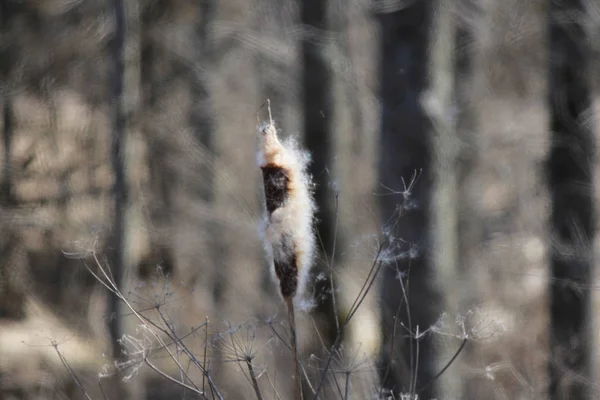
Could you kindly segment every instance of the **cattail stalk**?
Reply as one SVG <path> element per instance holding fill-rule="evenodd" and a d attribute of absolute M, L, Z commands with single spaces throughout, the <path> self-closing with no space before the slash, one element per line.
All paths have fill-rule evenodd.
<path fill-rule="evenodd" d="M 268 260 L 279 283 L 280 292 L 287 306 L 291 333 L 291 344 L 294 360 L 294 373 L 295 399 L 300 400 L 302 396 L 298 357 L 296 330 L 294 312 L 294 298 L 304 292 L 309 269 L 313 261 L 315 244 L 313 225 L 315 206 L 312 196 L 311 180 L 306 171 L 310 158 L 308 153 L 299 149 L 294 139 L 282 143 L 279 139 L 271 115 L 269 103 L 269 122 L 259 128 L 260 143 L 258 157 L 258 164 L 262 171 L 265 197 L 264 242 Z"/>

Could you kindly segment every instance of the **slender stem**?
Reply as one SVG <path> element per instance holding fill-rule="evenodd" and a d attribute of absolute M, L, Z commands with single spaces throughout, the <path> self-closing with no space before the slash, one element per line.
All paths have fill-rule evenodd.
<path fill-rule="evenodd" d="M 247 358 L 246 362 L 251 380 L 255 393 L 257 400 L 263 400 L 263 398 L 257 381 L 256 376 L 251 360 Z"/>
<path fill-rule="evenodd" d="M 419 365 L 419 353 L 420 349 L 419 326 L 417 325 L 415 338 L 416 342 L 416 348 L 415 367 L 413 380 L 412 387 L 412 393 L 415 393 L 416 389 L 418 373 Z"/>
<path fill-rule="evenodd" d="M 169 330 L 164 329 L 139 313 L 127 299 L 122 294 L 116 286 L 114 282 L 114 278 L 110 277 L 100 261 L 96 252 L 91 252 L 94 260 L 108 283 L 104 282 L 98 275 L 94 274 L 87 264 L 83 263 L 89 271 L 108 289 L 114 293 L 120 300 L 124 302 L 127 307 L 144 326 L 147 322 L 164 333 L 175 343 L 180 343 L 182 349 L 190 359 L 202 372 L 208 381 L 209 387 L 214 398 L 215 393 L 219 400 L 223 400 L 222 396 L 218 390 L 207 369 L 204 369 L 203 365 L 196 359 L 184 343 Z M 179 362 L 169 349 L 167 345 L 160 336 L 151 329 L 149 331 L 170 356 L 171 360 L 173 360 L 180 370 L 186 370 Z M 163 322 L 167 322 L 159 307 L 156 308 Z M 202 393 L 197 387 L 193 392 Z M 146 359 L 146 364 L 152 367 Z M 191 384 L 195 386 L 193 381 L 190 379 Z M 181 382 L 185 387 L 189 386 Z M 171 327 L 167 323 L 167 328 Z"/>
<path fill-rule="evenodd" d="M 203 369 L 206 370 L 207 347 L 208 337 L 208 317 L 205 317 L 205 333 L 203 362 L 202 365 L 203 365 Z M 204 393 L 205 389 L 205 382 L 206 378 L 205 374 L 202 374 L 202 390 Z"/>
<path fill-rule="evenodd" d="M 73 370 L 61 352 L 59 351 L 57 342 L 52 344 L 54 348 L 62 363 L 69 373 L 79 389 L 80 389 L 83 394 L 87 400 L 92 400 L 92 399 L 87 392 L 78 377 Z"/>
<path fill-rule="evenodd" d="M 295 318 L 293 299 L 292 297 L 287 297 L 285 300 L 287 306 L 290 329 L 291 339 L 291 346 L 293 357 L 294 367 L 293 371 L 294 375 L 294 400 L 302 400 L 302 391 L 298 357 L 297 340 Z"/>
<path fill-rule="evenodd" d="M 349 398 L 350 379 L 350 373 L 348 372 L 347 371 L 346 376 L 345 387 L 344 400 L 348 400 Z"/>
<path fill-rule="evenodd" d="M 350 309 L 347 316 L 341 324 L 334 341 L 331 347 L 324 367 L 321 373 L 321 378 L 315 390 L 313 400 L 317 400 L 321 389 L 322 389 L 327 373 L 332 361 L 334 352 L 341 342 L 343 330 L 353 317 L 356 312 L 359 308 L 366 297 L 376 279 L 382 264 L 379 260 L 380 255 L 384 248 L 383 241 L 379 247 L 375 256 L 375 259 L 368 274 L 368 275 Z"/>
<path fill-rule="evenodd" d="M 160 375 L 164 378 L 195 393 L 204 399 L 208 399 L 207 398 L 204 393 L 198 389 L 186 384 L 186 383 L 179 381 L 175 379 L 158 368 L 151 362 L 145 357 L 144 361 L 151 369 Z"/>
<path fill-rule="evenodd" d="M 338 226 L 339 206 L 339 193 L 336 193 L 335 200 L 335 214 L 334 231 L 331 261 L 329 264 L 330 283 L 330 287 L 332 299 L 332 303 L 335 322 L 336 326 L 336 330 L 339 330 L 340 324 L 336 299 L 335 288 L 333 273 L 337 241 Z"/>
<path fill-rule="evenodd" d="M 467 343 L 468 339 L 465 337 L 462 342 L 459 348 L 445 366 L 436 374 L 432 380 L 425 385 L 420 388 L 419 389 L 416 393 L 419 394 L 423 391 L 439 378 L 454 362 L 463 350 L 465 346 Z"/>

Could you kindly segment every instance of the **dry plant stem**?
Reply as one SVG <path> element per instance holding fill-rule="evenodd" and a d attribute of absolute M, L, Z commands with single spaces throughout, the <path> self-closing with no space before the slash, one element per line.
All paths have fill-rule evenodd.
<path fill-rule="evenodd" d="M 180 338 L 178 338 L 173 330 L 167 322 L 162 312 L 158 307 L 157 310 L 163 322 L 168 327 L 170 332 L 161 329 L 164 333 L 168 335 L 171 340 L 180 344 L 182 349 L 190 359 L 195 364 L 199 367 L 201 371 L 208 381 L 210 389 L 215 393 L 219 400 L 223 400 L 223 398 L 214 385 L 211 377 L 208 373 L 207 369 L 202 366 L 197 359 L 191 352 L 184 344 Z M 181 371 L 184 368 L 178 363 L 177 363 Z M 193 381 L 189 378 L 188 379 L 193 385 Z"/>
<path fill-rule="evenodd" d="M 351 306 L 348 314 L 337 331 L 336 337 L 332 345 L 325 365 L 321 374 L 321 378 L 316 388 L 313 398 L 313 400 L 317 400 L 324 383 L 327 376 L 327 372 L 331 364 L 335 350 L 340 344 L 342 337 L 342 332 L 358 310 L 375 281 L 381 268 L 380 256 L 385 246 L 383 241 L 379 246 L 375 255 L 375 259 L 372 265 L 368 275 L 356 298 Z"/>
<path fill-rule="evenodd" d="M 51 343 L 54 348 L 62 363 L 68 371 L 72 378 L 87 400 L 92 400 L 92 399 L 87 392 L 77 376 L 68 363 L 61 352 L 59 351 L 57 343 Z"/>
<path fill-rule="evenodd" d="M 107 284 L 92 271 L 88 268 L 89 271 L 106 287 L 118 297 L 122 301 L 126 304 L 126 305 L 138 319 L 142 324 L 146 325 L 148 319 L 141 315 L 129 302 L 122 294 L 115 285 L 114 280 L 111 279 L 108 274 L 102 266 L 102 265 L 95 252 L 93 255 L 96 262 L 101 271 L 108 282 L 110 286 Z M 169 354 L 173 361 L 183 370 L 183 367 L 178 361 L 176 357 L 172 354 L 168 347 L 160 337 L 154 332 L 151 329 L 150 331 L 156 340 L 161 344 Z M 160 329 L 165 332 L 161 327 Z M 153 324 L 155 327 L 157 325 Z"/>
<path fill-rule="evenodd" d="M 417 390 L 416 387 L 416 378 L 414 381 L 412 389 L 412 393 L 416 394 L 420 394 L 444 374 L 447 369 L 453 364 L 466 346 L 468 340 L 465 336 L 460 346 L 453 356 L 439 372 L 427 383 L 422 386 Z M 401 309 L 406 303 L 407 312 L 410 319 L 410 311 L 408 306 L 407 287 L 400 278 L 400 282 L 403 294 L 403 298 L 398 307 L 395 314 L 393 330 L 392 336 L 390 353 L 393 354 L 394 350 L 395 339 L 397 334 L 397 326 Z M 382 381 L 386 380 L 391 368 L 391 364 L 388 364 Z M 379 390 L 379 396 L 383 397 L 383 386 Z"/>
<path fill-rule="evenodd" d="M 338 379 L 335 372 L 334 372 L 329 375 L 330 385 L 332 385 L 331 381 L 333 381 L 333 385 L 335 385 L 335 389 L 337 390 L 338 394 L 341 399 L 344 399 L 344 395 L 343 395 L 341 387 Z"/>
<path fill-rule="evenodd" d="M 400 319 L 400 312 L 403 306 L 403 299 L 402 299 L 396 310 L 393 327 L 392 334 L 391 343 L 391 347 L 389 351 L 390 354 L 394 354 L 397 332 L 399 317 Z M 390 372 L 391 372 L 391 363 L 388 363 L 385 372 L 383 379 L 381 379 L 381 382 L 386 382 Z M 379 397 L 383 398 L 383 386 L 381 386 L 379 392 Z"/>
<path fill-rule="evenodd" d="M 204 369 L 206 370 L 206 364 L 208 340 L 208 324 L 209 322 L 208 317 L 205 317 L 205 333 L 203 362 L 202 364 Z M 202 390 L 204 393 L 205 389 L 205 377 L 203 373 L 202 380 Z"/>
<path fill-rule="evenodd" d="M 175 345 L 175 350 L 177 357 L 177 361 L 180 365 L 181 362 L 180 357 L 181 351 L 185 352 L 183 342 L 183 338 L 176 335 L 175 331 L 172 325 L 168 323 L 168 322 L 161 312 L 159 306 L 156 307 L 160 315 L 165 326 L 172 332 L 172 336 L 168 334 L 169 338 L 173 337 L 174 339 L 171 343 Z M 195 391 L 205 393 L 203 388 L 201 391 L 189 376 L 186 370 L 179 368 L 180 382 L 185 384 L 186 379 L 194 385 Z M 154 369 L 150 364 L 146 357 L 145 361 L 150 367 Z M 166 330 L 160 330 L 164 332 Z M 168 379 L 173 380 L 174 379 Z"/>
<path fill-rule="evenodd" d="M 349 398 L 350 380 L 350 374 L 348 371 L 346 374 L 345 387 L 344 400 L 350 399 Z"/>
<path fill-rule="evenodd" d="M 263 400 L 263 398 L 259 387 L 254 369 L 252 363 L 250 359 L 246 358 L 246 363 L 249 373 L 251 379 L 252 385 L 254 389 L 257 400 Z"/>
<path fill-rule="evenodd" d="M 102 381 L 98 380 L 98 385 L 100 392 L 101 393 L 104 400 L 108 400 L 101 382 Z"/>
<path fill-rule="evenodd" d="M 323 348 L 327 348 L 328 347 L 325 343 L 319 331 L 319 329 L 314 318 L 311 318 L 312 323 L 320 343 Z M 329 379 L 333 381 L 340 397 L 341 398 L 343 399 L 344 397 L 337 378 L 335 373 L 332 373 Z M 314 389 L 311 388 L 313 397 L 315 393 Z"/>
<path fill-rule="evenodd" d="M 302 362 L 299 359 L 299 365 L 305 380 L 307 384 L 313 395 L 315 394 L 315 390 L 313 386 L 312 385 L 306 370 Z M 291 351 L 292 347 L 284 340 L 274 327 L 270 324 L 269 325 L 270 327 L 275 336 Z"/>
<path fill-rule="evenodd" d="M 423 386 L 419 388 L 417 392 L 415 393 L 419 394 L 424 390 L 427 388 L 437 380 L 454 362 L 463 350 L 468 340 L 469 339 L 465 338 L 462 341 L 460 346 L 453 356 L 443 368 L 436 374 L 432 380 Z"/>
<path fill-rule="evenodd" d="M 294 369 L 293 367 L 294 379 L 294 400 L 302 400 L 302 393 L 301 378 L 299 368 L 299 364 L 297 344 L 297 340 L 295 318 L 294 306 L 293 302 L 293 298 L 289 297 L 285 299 L 288 311 L 288 316 L 290 328 L 291 342 L 291 349 L 293 357 Z"/>
<path fill-rule="evenodd" d="M 335 255 L 337 243 L 339 208 L 339 195 L 340 194 L 336 193 L 335 200 L 335 214 L 334 233 L 332 251 L 331 260 L 329 264 L 329 269 L 330 287 L 332 299 L 332 304 L 336 327 L 337 330 L 339 330 L 340 326 L 339 316 L 335 291 L 334 276 L 333 268 L 335 260 Z"/>
<path fill-rule="evenodd" d="M 174 341 L 182 342 L 176 338 L 173 338 L 168 332 L 150 321 L 139 313 L 122 294 L 115 285 L 114 281 L 109 275 L 110 269 L 108 273 L 100 261 L 96 252 L 92 252 L 93 257 L 104 278 L 104 280 L 99 276 L 84 262 L 85 267 L 97 280 L 122 301 L 123 301 L 140 322 L 144 325 L 148 322 L 166 334 Z M 182 344 L 182 348 L 186 354 L 199 368 L 208 381 L 211 391 L 216 394 L 218 400 L 223 400 L 222 396 L 216 387 L 210 375 L 194 357 L 186 346 Z M 148 329 L 157 341 L 165 350 L 181 371 L 185 370 L 184 368 L 168 347 L 161 337 L 152 330 Z M 206 399 L 205 395 L 196 387 L 195 391 Z M 175 382 L 186 388 L 189 386 L 184 383 L 174 380 Z"/>
<path fill-rule="evenodd" d="M 408 325 L 408 330 L 412 336 L 412 321 L 409 302 L 408 297 L 408 286 L 405 287 L 403 280 L 399 279 L 402 291 L 405 306 L 406 306 L 407 317 Z M 412 392 L 415 390 L 417 373 L 418 365 L 415 369 L 414 363 L 419 360 L 415 360 L 414 355 L 414 350 L 412 341 L 411 339 L 409 349 L 410 353 L 410 357 L 411 379 L 411 383 L 410 387 Z M 396 263 L 396 270 L 399 275 L 400 273 L 399 266 Z M 410 277 L 410 269 L 411 265 L 409 261 L 408 273 Z M 417 340 L 417 347 L 418 345 L 418 338 Z M 418 352 L 418 346 L 417 349 Z"/>
<path fill-rule="evenodd" d="M 159 369 L 146 358 L 145 357 L 144 361 L 149 367 L 160 375 L 164 378 L 189 390 L 197 394 L 203 398 L 208 400 L 204 393 L 198 389 L 195 388 L 173 378 Z"/>
<path fill-rule="evenodd" d="M 266 377 L 269 383 L 273 390 L 273 398 L 275 398 L 278 400 L 282 400 L 279 394 L 275 385 L 271 379 L 270 379 L 268 374 L 265 374 Z M 276 375 L 276 370 L 275 372 L 274 379 L 272 380 L 276 381 L 277 376 Z"/>

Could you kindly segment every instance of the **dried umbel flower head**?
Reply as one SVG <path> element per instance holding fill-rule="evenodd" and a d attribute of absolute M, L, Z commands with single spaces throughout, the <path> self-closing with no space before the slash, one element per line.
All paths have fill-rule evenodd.
<path fill-rule="evenodd" d="M 293 298 L 296 294 L 304 291 L 309 270 L 314 257 L 315 240 L 313 226 L 315 207 L 311 189 L 312 183 L 306 169 L 310 160 L 309 154 L 299 148 L 293 139 L 281 142 L 278 137 L 274 122 L 271 120 L 259 127 L 259 143 L 258 163 L 263 175 L 265 205 L 264 228 L 264 243 L 267 254 L 273 266 L 273 270 L 279 282 L 281 295 L 286 299 Z"/>

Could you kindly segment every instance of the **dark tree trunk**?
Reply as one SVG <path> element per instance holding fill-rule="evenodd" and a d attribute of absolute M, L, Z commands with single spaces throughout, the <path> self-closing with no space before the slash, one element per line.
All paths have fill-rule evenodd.
<path fill-rule="evenodd" d="M 0 96 L 2 101 L 3 129 L 3 145 L 4 149 L 3 160 L 4 162 L 0 184 L 0 205 L 11 205 L 13 197 L 11 165 L 12 149 L 12 145 L 14 126 L 14 119 L 12 105 L 10 78 L 11 65 L 12 59 L 11 44 L 6 41 L 1 44 L 0 53 Z M 0 32 L 2 37 L 8 38 L 10 18 L 13 12 L 11 1 L 5 0 L 0 3 Z"/>
<path fill-rule="evenodd" d="M 551 199 L 550 227 L 556 244 L 552 248 L 550 256 L 551 271 L 550 284 L 550 331 L 549 395 L 551 399 L 582 399 L 591 398 L 586 382 L 590 379 L 590 358 L 592 342 L 592 333 L 589 320 L 590 312 L 590 288 L 592 271 L 595 216 L 593 201 L 593 182 L 595 159 L 595 146 L 592 127 L 586 115 L 590 112 L 591 102 L 589 68 L 590 49 L 584 27 L 585 2 L 580 0 L 551 0 L 549 7 L 549 99 L 551 144 L 548 161 L 548 181 Z"/>
<path fill-rule="evenodd" d="M 316 213 L 318 238 L 317 243 L 323 246 L 321 250 L 330 263 L 333 257 L 335 264 L 339 262 L 340 244 L 336 237 L 336 196 L 330 183 L 333 169 L 333 149 L 334 143 L 332 131 L 333 111 L 333 79 L 330 67 L 325 57 L 326 34 L 329 28 L 328 13 L 328 0 L 302 0 L 300 11 L 301 22 L 304 29 L 304 35 L 301 45 L 302 69 L 302 84 L 303 128 L 305 145 L 312 155 L 312 161 L 309 171 L 316 183 L 315 198 L 318 209 Z M 333 343 L 336 335 L 336 305 L 331 293 L 332 283 L 329 278 L 315 284 L 315 294 L 318 298 L 316 313 L 323 317 L 322 321 L 326 321 L 326 325 L 318 327 L 327 345 Z M 315 271 L 330 267 L 321 265 Z"/>
<path fill-rule="evenodd" d="M 318 229 L 325 251 L 331 252 L 334 233 L 333 206 L 335 198 L 329 184 L 332 167 L 333 141 L 332 131 L 333 111 L 332 77 L 330 69 L 324 55 L 323 36 L 327 29 L 327 0 L 301 0 L 301 22 L 306 31 L 302 43 L 302 79 L 305 145 L 312 153 L 311 173 L 317 185 L 315 199 L 319 208 L 317 215 L 319 222 Z"/>
<path fill-rule="evenodd" d="M 397 257 L 395 262 L 385 265 L 382 271 L 381 301 L 383 345 L 380 358 L 382 387 L 393 392 L 397 399 L 400 393 L 410 392 L 430 382 L 435 373 L 434 351 L 431 337 L 427 335 L 418 339 L 414 337 L 418 328 L 421 333 L 429 328 L 436 320 L 435 306 L 439 299 L 432 286 L 431 237 L 431 218 L 429 214 L 432 192 L 433 171 L 432 152 L 432 134 L 429 121 L 421 104 L 421 96 L 428 84 L 428 49 L 433 5 L 431 1 L 418 0 L 396 10 L 384 10 L 379 14 L 380 30 L 380 91 L 382 106 L 379 163 L 379 182 L 395 192 L 380 197 L 381 219 L 386 231 L 401 248 L 395 248 L 400 253 L 405 253 L 405 257 Z M 400 194 L 409 183 L 414 175 L 418 175 L 409 195 Z M 426 399 L 433 397 L 433 389 L 429 388 L 419 395 Z M 400 280 L 404 283 L 409 304 L 403 301 L 403 290 Z M 401 323 L 413 331 L 413 335 L 408 335 Z"/>
<path fill-rule="evenodd" d="M 329 265 L 317 264 L 313 270 L 314 272 L 325 271 L 326 279 L 315 281 L 314 294 L 317 300 L 317 306 L 314 313 L 317 320 L 321 322 L 318 329 L 326 347 L 333 345 L 338 335 L 342 338 L 339 329 L 339 320 L 338 306 L 335 295 L 335 283 L 330 280 L 335 275 L 328 270 L 340 264 L 341 242 L 336 225 L 337 202 L 335 193 L 330 182 L 332 181 L 334 144 L 332 124 L 334 119 L 333 78 L 331 68 L 325 56 L 327 38 L 330 27 L 329 22 L 329 0 L 301 0 L 300 17 L 304 34 L 301 44 L 302 71 L 301 71 L 304 143 L 313 156 L 309 169 L 316 185 L 315 192 L 315 199 L 318 209 L 316 213 L 317 223 L 317 246 L 321 247 L 320 258 L 328 260 Z M 310 349 L 311 353 L 324 350 L 320 343 L 317 349 Z M 325 377 L 317 372 L 316 381 L 320 382 Z M 304 393 L 312 393 L 306 387 Z"/>
<path fill-rule="evenodd" d="M 14 119 L 12 105 L 12 101 L 8 90 L 3 96 L 3 130 L 4 160 L 2 179 L 0 186 L 0 204 L 5 205 L 9 205 L 13 203 L 12 175 L 11 170 L 11 165 L 12 143 L 14 127 Z"/>
<path fill-rule="evenodd" d="M 25 291 L 16 284 L 24 267 L 23 263 L 19 263 L 15 256 L 19 251 L 20 242 L 18 232 L 11 222 L 11 218 L 6 218 L 15 204 L 13 194 L 12 163 L 12 147 L 15 125 L 12 101 L 11 69 L 14 56 L 8 39 L 10 32 L 10 20 L 15 12 L 14 5 L 10 0 L 0 1 L 0 43 L 0 99 L 2 106 L 2 118 L 3 164 L 0 179 L 0 319 L 20 319 L 24 317 L 24 309 Z"/>

